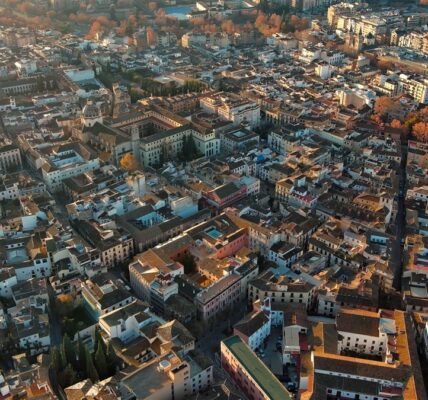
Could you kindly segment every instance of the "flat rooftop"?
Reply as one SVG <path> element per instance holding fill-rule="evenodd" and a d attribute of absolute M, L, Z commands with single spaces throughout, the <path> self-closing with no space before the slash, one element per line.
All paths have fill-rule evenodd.
<path fill-rule="evenodd" d="M 154 359 L 147 365 L 143 366 L 123 379 L 122 384 L 135 395 L 137 399 L 144 399 L 151 396 L 158 391 L 164 391 L 166 386 L 171 386 L 172 382 L 169 378 L 167 373 L 159 370 L 159 366 L 162 361 L 167 361 L 167 364 L 172 364 L 172 369 L 181 364 L 181 361 L 173 353 L 168 353 L 160 359 Z"/>

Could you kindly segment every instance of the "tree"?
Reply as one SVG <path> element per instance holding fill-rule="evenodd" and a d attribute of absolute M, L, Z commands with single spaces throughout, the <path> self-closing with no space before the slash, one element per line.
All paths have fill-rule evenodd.
<path fill-rule="evenodd" d="M 199 153 L 192 135 L 187 136 L 187 135 L 183 137 L 183 141 L 181 153 L 179 154 L 179 158 L 184 161 L 190 161 L 198 157 Z"/>
<path fill-rule="evenodd" d="M 99 330 L 97 328 L 94 333 L 94 345 L 93 347 L 96 351 L 97 350 L 100 343 L 103 348 L 104 354 L 106 351 L 106 346 L 103 340 Z"/>
<path fill-rule="evenodd" d="M 135 158 L 132 154 L 133 153 L 128 153 L 124 155 L 120 161 L 120 166 L 126 170 L 126 171 L 131 172 L 137 170 L 139 167 L 138 161 Z"/>
<path fill-rule="evenodd" d="M 428 122 L 428 107 L 424 107 L 418 112 L 416 117 L 417 117 L 418 120 L 424 122 Z"/>
<path fill-rule="evenodd" d="M 89 379 L 94 383 L 99 381 L 99 376 L 93 362 L 92 357 L 86 345 L 85 348 L 85 360 L 86 374 Z"/>
<path fill-rule="evenodd" d="M 144 124 L 143 131 L 143 136 L 150 136 L 156 133 L 156 129 L 153 123 L 152 124 L 151 122 L 145 125 Z"/>
<path fill-rule="evenodd" d="M 76 358 L 77 363 L 77 368 L 79 372 L 84 372 L 85 370 L 85 346 L 80 336 L 81 335 L 78 335 L 78 339 L 76 353 L 77 357 Z"/>
<path fill-rule="evenodd" d="M 397 129 L 402 129 L 403 126 L 400 120 L 396 119 L 393 119 L 390 124 L 392 128 Z"/>
<path fill-rule="evenodd" d="M 50 364 L 50 368 L 56 372 L 57 374 L 63 367 L 60 352 L 57 346 L 52 346 L 50 349 L 50 360 L 49 358 Z"/>
<path fill-rule="evenodd" d="M 188 150 L 191 155 L 192 159 L 193 159 L 200 155 L 199 154 L 198 150 L 195 143 L 194 139 L 192 135 L 191 134 L 188 138 Z"/>
<path fill-rule="evenodd" d="M 235 25 L 232 20 L 225 20 L 221 25 L 222 31 L 230 35 L 236 32 L 237 31 L 237 27 Z"/>
<path fill-rule="evenodd" d="M 74 307 L 72 296 L 68 294 L 64 294 L 57 296 L 55 304 L 58 314 L 62 317 L 68 317 L 72 314 Z"/>
<path fill-rule="evenodd" d="M 394 119 L 393 121 L 392 119 L 390 126 L 398 131 L 399 131 L 401 139 L 404 140 L 406 140 L 408 136 L 410 129 L 409 125 L 405 123 L 403 123 L 399 120 L 398 119 Z"/>
<path fill-rule="evenodd" d="M 95 39 L 100 32 L 101 32 L 101 26 L 100 22 L 96 21 L 95 20 L 92 24 L 88 33 L 86 36 L 87 39 Z"/>
<path fill-rule="evenodd" d="M 383 71 L 392 70 L 396 69 L 395 68 L 395 66 L 393 62 L 386 60 L 378 60 L 377 63 L 377 67 Z"/>
<path fill-rule="evenodd" d="M 428 142 L 428 123 L 426 122 L 417 122 L 413 127 L 413 128 L 412 132 L 414 137 L 419 141 L 424 142 Z"/>
<path fill-rule="evenodd" d="M 119 361 L 117 356 L 114 350 L 114 348 L 111 341 L 109 341 L 106 352 L 106 356 L 107 364 L 109 372 L 109 375 L 114 375 L 116 371 L 116 367 L 117 367 Z"/>
<path fill-rule="evenodd" d="M 98 330 L 96 328 L 94 332 L 93 343 L 93 348 L 96 349 L 98 348 L 98 343 L 100 339 L 100 335 Z"/>
<path fill-rule="evenodd" d="M 75 349 L 73 344 L 66 332 L 63 338 L 63 340 L 61 348 L 61 355 L 63 362 L 64 365 L 70 364 L 74 365 L 76 356 Z"/>
<path fill-rule="evenodd" d="M 146 35 L 147 45 L 150 46 L 154 45 L 156 42 L 156 34 L 152 27 L 147 27 L 146 30 Z"/>
<path fill-rule="evenodd" d="M 77 382 L 77 374 L 74 370 L 71 364 L 68 364 L 65 369 L 60 372 L 58 377 L 59 383 L 62 388 L 65 388 L 70 386 Z"/>
<path fill-rule="evenodd" d="M 177 260 L 184 266 L 184 270 L 185 274 L 192 274 L 196 272 L 197 272 L 197 265 L 194 256 L 190 253 L 186 253 Z"/>
<path fill-rule="evenodd" d="M 295 15 L 292 15 L 290 19 L 290 24 L 293 29 L 294 27 L 294 30 L 301 31 L 306 29 L 309 27 L 309 23 L 307 19 L 305 18 L 301 18 Z"/>
<path fill-rule="evenodd" d="M 101 343 L 103 341 L 99 341 L 97 350 L 95 354 L 95 366 L 99 375 L 101 379 L 104 379 L 108 377 L 108 372 L 109 374 L 105 353 L 103 347 Z"/>
<path fill-rule="evenodd" d="M 385 96 L 380 96 L 382 97 L 377 98 L 375 102 L 374 108 L 374 112 L 380 116 L 381 118 L 385 118 L 395 114 L 400 110 L 400 106 L 399 101 L 389 97 Z"/>
<path fill-rule="evenodd" d="M 159 162 L 160 166 L 163 166 L 166 161 L 166 155 L 167 151 L 166 149 L 166 145 L 167 144 L 163 143 L 161 148 L 159 158 Z"/>

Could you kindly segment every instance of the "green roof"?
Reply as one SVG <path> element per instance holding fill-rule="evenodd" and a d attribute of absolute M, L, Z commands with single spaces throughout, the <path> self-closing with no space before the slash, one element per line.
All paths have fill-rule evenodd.
<path fill-rule="evenodd" d="M 266 396 L 271 400 L 285 400 L 292 399 L 291 395 L 287 390 L 275 376 L 255 354 L 246 343 L 243 342 L 239 336 L 233 336 L 223 341 L 224 344 L 245 369 L 246 371 L 263 391 Z"/>

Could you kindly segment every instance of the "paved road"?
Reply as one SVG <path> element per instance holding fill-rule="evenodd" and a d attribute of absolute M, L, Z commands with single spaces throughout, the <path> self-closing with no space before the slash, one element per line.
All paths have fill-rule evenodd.
<path fill-rule="evenodd" d="M 406 225 L 405 214 L 406 179 L 407 148 L 407 145 L 405 146 L 401 146 L 402 152 L 402 158 L 399 171 L 398 200 L 398 207 L 397 211 L 395 233 L 396 239 L 392 245 L 390 259 L 390 265 L 394 273 L 394 280 L 393 285 L 395 289 L 400 290 L 401 286 L 403 254 L 403 250 L 402 241 L 405 236 L 405 229 Z"/>
<path fill-rule="evenodd" d="M 220 349 L 220 342 L 224 339 L 230 335 L 225 334 L 229 327 L 233 328 L 234 323 L 235 324 L 247 314 L 247 303 L 245 299 L 236 305 L 234 309 L 229 313 L 230 317 L 224 321 L 222 320 L 216 323 L 211 329 L 207 329 L 198 339 L 197 345 L 197 349 L 208 355 L 213 355 L 213 348 L 217 353 Z"/>

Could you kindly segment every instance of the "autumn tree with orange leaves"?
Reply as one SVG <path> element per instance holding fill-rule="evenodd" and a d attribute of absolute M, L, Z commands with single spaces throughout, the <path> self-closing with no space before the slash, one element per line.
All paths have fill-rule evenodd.
<path fill-rule="evenodd" d="M 127 171 L 131 172 L 137 170 L 139 167 L 138 161 L 136 159 L 131 153 L 127 153 L 121 158 L 120 162 L 120 166 L 126 170 Z"/>
<path fill-rule="evenodd" d="M 400 120 L 396 119 L 393 119 L 391 122 L 390 126 L 395 129 L 402 129 L 403 127 L 403 125 Z"/>
<path fill-rule="evenodd" d="M 428 142 L 428 123 L 426 122 L 417 122 L 413 127 L 412 133 L 415 138 L 419 141 L 424 142 Z"/>
<path fill-rule="evenodd" d="M 232 20 L 228 19 L 228 20 L 223 21 L 221 25 L 221 30 L 226 33 L 230 35 L 235 33 L 238 29 L 236 25 L 234 24 Z"/>
<path fill-rule="evenodd" d="M 87 39 L 95 39 L 98 33 L 99 34 L 103 32 L 103 31 L 107 31 L 111 29 L 115 26 L 115 22 L 110 20 L 105 16 L 98 16 L 92 23 L 89 31 L 87 35 L 86 36 Z"/>
<path fill-rule="evenodd" d="M 374 108 L 374 112 L 382 118 L 387 118 L 397 113 L 400 109 L 400 104 L 398 100 L 385 96 L 380 96 L 382 97 L 377 98 L 375 102 Z"/>
<path fill-rule="evenodd" d="M 255 26 L 259 31 L 262 34 L 267 37 L 279 32 L 281 28 L 282 20 L 281 16 L 276 14 L 272 14 L 269 18 L 265 13 L 260 13 L 257 17 L 255 22 Z"/>
<path fill-rule="evenodd" d="M 304 17 L 301 18 L 295 15 L 292 15 L 290 19 L 290 24 L 294 30 L 301 31 L 307 29 L 309 26 L 309 22 L 306 17 L 305 19 Z"/>
<path fill-rule="evenodd" d="M 151 46 L 155 44 L 156 42 L 156 34 L 152 27 L 148 27 L 146 28 L 146 32 L 147 42 L 148 46 Z"/>

